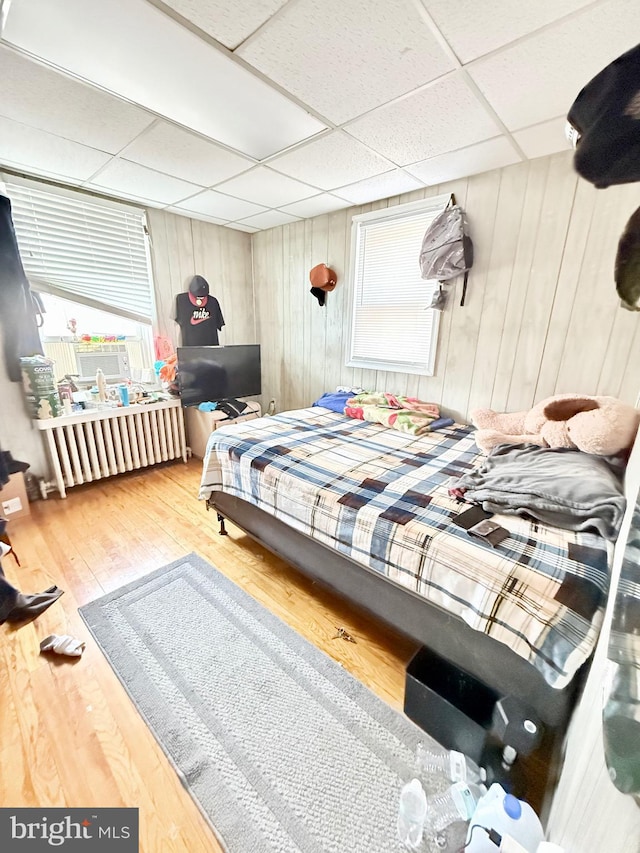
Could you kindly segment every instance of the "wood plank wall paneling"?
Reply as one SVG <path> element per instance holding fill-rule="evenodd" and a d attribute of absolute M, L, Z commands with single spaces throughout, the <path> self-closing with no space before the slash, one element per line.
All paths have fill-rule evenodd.
<path fill-rule="evenodd" d="M 474 407 L 522 410 L 552 393 L 570 392 L 612 394 L 634 403 L 640 390 L 640 336 L 638 316 L 620 309 L 613 281 L 613 266 L 617 241 L 631 212 L 640 204 L 638 185 L 597 190 L 576 177 L 568 151 L 360 207 L 336 212 L 256 234 L 252 237 L 257 336 L 263 347 L 263 402 L 275 397 L 278 411 L 305 406 L 335 385 L 353 385 L 414 394 L 440 403 L 447 412 L 465 421 Z M 447 307 L 441 318 L 435 375 L 431 377 L 345 367 L 351 289 L 349 279 L 351 215 L 448 192 L 467 209 L 475 245 L 476 263 L 470 276 L 466 306 L 460 308 L 461 279 L 450 290 Z M 340 283 L 321 309 L 309 292 L 308 269 L 324 261 L 337 271 Z"/>
<path fill-rule="evenodd" d="M 193 275 L 200 274 L 209 281 L 210 293 L 219 300 L 225 322 L 219 341 L 227 344 L 256 343 L 250 234 L 154 209 L 147 209 L 147 217 L 151 240 L 151 255 L 155 293 L 154 333 L 169 337 L 175 347 L 180 344 L 179 328 L 173 319 L 175 295 L 186 290 Z"/>

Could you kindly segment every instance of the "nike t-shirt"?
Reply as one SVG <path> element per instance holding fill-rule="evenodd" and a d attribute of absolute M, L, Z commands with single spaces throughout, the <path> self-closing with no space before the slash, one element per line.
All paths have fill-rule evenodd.
<path fill-rule="evenodd" d="M 209 295 L 198 300 L 188 292 L 177 294 L 174 318 L 181 328 L 183 346 L 219 346 L 219 338 L 218 333 L 225 325 L 220 306 L 217 299 Z"/>

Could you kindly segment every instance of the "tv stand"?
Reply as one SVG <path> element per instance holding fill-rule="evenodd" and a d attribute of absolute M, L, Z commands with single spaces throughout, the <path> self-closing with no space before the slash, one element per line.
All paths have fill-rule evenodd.
<path fill-rule="evenodd" d="M 187 434 L 187 442 L 193 455 L 202 459 L 205 455 L 207 442 L 211 433 L 220 427 L 239 423 L 261 417 L 261 408 L 259 403 L 246 400 L 247 408 L 242 415 L 236 418 L 230 418 L 222 412 L 215 410 L 208 412 L 201 411 L 196 407 L 185 407 Z"/>

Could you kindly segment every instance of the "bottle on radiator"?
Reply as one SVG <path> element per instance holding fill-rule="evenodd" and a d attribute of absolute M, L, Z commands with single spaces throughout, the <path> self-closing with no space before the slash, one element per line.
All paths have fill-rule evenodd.
<path fill-rule="evenodd" d="M 437 751 L 428 747 L 424 743 L 419 742 L 416 749 L 416 765 L 420 775 L 426 775 L 434 773 L 443 773 L 451 782 L 466 782 L 478 785 L 485 782 L 487 777 L 485 769 L 479 766 L 471 759 L 460 752 L 453 750 L 449 751 L 443 750 Z"/>

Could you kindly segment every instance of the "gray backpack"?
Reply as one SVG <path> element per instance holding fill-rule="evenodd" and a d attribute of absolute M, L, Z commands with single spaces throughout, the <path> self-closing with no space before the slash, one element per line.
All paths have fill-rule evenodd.
<path fill-rule="evenodd" d="M 473 244 L 470 237 L 466 215 L 462 208 L 454 203 L 435 218 L 424 235 L 419 260 L 423 279 L 444 282 L 464 273 L 464 281 L 461 305 L 464 305 L 466 295 L 468 272 L 473 264 Z"/>

